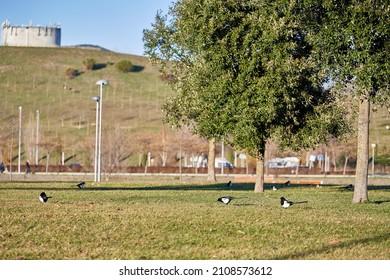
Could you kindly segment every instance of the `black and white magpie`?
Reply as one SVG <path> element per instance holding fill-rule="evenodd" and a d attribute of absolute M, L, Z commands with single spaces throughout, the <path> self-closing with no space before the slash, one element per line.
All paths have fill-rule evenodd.
<path fill-rule="evenodd" d="M 218 201 L 221 202 L 227 205 L 228 204 L 234 199 L 233 197 L 229 196 L 224 196 L 226 197 L 222 197 L 218 198 L 217 202 Z"/>
<path fill-rule="evenodd" d="M 77 185 L 79 188 L 83 188 L 86 184 L 85 182 L 80 182 L 82 183 L 78 183 Z"/>
<path fill-rule="evenodd" d="M 272 188 L 273 191 L 277 191 L 278 190 L 276 186 L 273 185 Z"/>
<path fill-rule="evenodd" d="M 287 208 L 294 204 L 293 202 L 287 200 L 283 197 L 281 197 L 280 200 L 281 205 L 285 208 Z"/>
<path fill-rule="evenodd" d="M 47 202 L 49 198 L 53 198 L 51 196 L 47 196 L 45 192 L 43 192 L 39 195 L 39 199 L 42 203 L 46 203 Z"/>
<path fill-rule="evenodd" d="M 288 200 L 283 197 L 280 198 L 280 205 L 281 203 L 282 207 L 287 208 L 291 206 L 291 205 L 303 203 L 307 203 L 309 201 L 293 202 Z"/>
<path fill-rule="evenodd" d="M 287 186 L 291 186 L 291 182 L 290 181 L 286 181 L 288 182 L 285 182 L 286 187 Z"/>
<path fill-rule="evenodd" d="M 229 181 L 226 186 L 228 187 L 232 187 L 232 181 Z"/>
<path fill-rule="evenodd" d="M 352 184 L 350 184 L 346 186 L 345 185 L 344 189 L 349 190 L 354 190 L 354 185 Z"/>

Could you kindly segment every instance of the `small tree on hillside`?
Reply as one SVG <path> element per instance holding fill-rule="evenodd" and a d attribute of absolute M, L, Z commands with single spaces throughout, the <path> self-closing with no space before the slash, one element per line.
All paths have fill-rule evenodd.
<path fill-rule="evenodd" d="M 120 60 L 122 61 L 118 61 L 115 65 L 115 67 L 119 72 L 124 73 L 132 72 L 134 68 L 134 67 L 131 61 L 127 60 Z"/>
<path fill-rule="evenodd" d="M 67 67 L 65 70 L 65 75 L 67 79 L 72 79 L 76 78 L 79 74 L 79 71 L 78 70 L 71 67 Z"/>
<path fill-rule="evenodd" d="M 96 60 L 92 58 L 88 58 L 83 61 L 84 68 L 87 70 L 94 70 L 96 66 Z"/>

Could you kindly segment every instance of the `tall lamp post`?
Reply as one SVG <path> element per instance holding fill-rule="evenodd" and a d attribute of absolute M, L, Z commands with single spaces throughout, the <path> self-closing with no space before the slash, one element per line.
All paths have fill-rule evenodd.
<path fill-rule="evenodd" d="M 100 182 L 101 180 L 101 158 L 102 134 L 102 109 L 103 105 L 102 103 L 103 99 L 102 98 L 103 90 L 103 86 L 105 85 L 109 85 L 109 82 L 106 80 L 100 80 L 96 82 L 97 83 L 95 84 L 100 86 L 100 90 L 99 103 L 100 104 L 99 109 L 100 107 L 99 114 L 99 131 L 98 150 L 98 154 L 97 159 L 98 157 L 97 170 L 97 182 Z"/>
<path fill-rule="evenodd" d="M 19 106 L 19 135 L 18 152 L 18 173 L 22 172 L 21 171 L 21 144 L 22 128 L 22 106 Z"/>
<path fill-rule="evenodd" d="M 374 143 L 370 146 L 372 146 L 372 176 L 374 176 L 374 171 L 375 165 L 374 167 L 375 161 L 375 150 L 376 144 Z"/>
<path fill-rule="evenodd" d="M 96 102 L 96 117 L 95 124 L 96 130 L 95 143 L 95 147 L 94 166 L 94 182 L 97 182 L 97 178 L 98 176 L 97 172 L 98 166 L 97 168 L 98 154 L 98 140 L 99 122 L 99 100 L 100 100 L 99 96 L 95 96 L 91 98 Z"/>
<path fill-rule="evenodd" d="M 40 118 L 40 114 L 39 110 L 36 110 L 36 117 L 37 121 L 36 130 L 36 141 L 35 158 L 35 164 L 38 165 L 39 161 L 39 130 Z"/>

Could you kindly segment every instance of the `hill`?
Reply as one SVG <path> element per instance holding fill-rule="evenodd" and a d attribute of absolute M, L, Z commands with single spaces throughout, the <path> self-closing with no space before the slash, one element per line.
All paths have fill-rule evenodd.
<path fill-rule="evenodd" d="M 23 158 L 22 163 L 28 160 L 34 163 L 36 145 L 37 125 L 39 125 L 39 164 L 59 164 L 63 153 L 68 162 L 75 161 L 91 165 L 94 153 L 96 104 L 91 98 L 99 94 L 99 87 L 95 83 L 100 79 L 106 79 L 111 84 L 103 89 L 103 140 L 107 149 L 106 153 L 119 153 L 115 156 L 109 155 L 112 161 L 127 160 L 127 164 L 138 164 L 139 154 L 158 151 L 161 144 L 174 134 L 172 130 L 165 127 L 162 122 L 162 112 L 161 107 L 165 98 L 174 94 L 160 79 L 159 71 L 149 63 L 148 58 L 99 50 L 76 48 L 34 48 L 0 47 L 0 102 L 1 119 L 0 130 L 1 140 L 0 161 L 9 159 L 11 152 L 13 157 L 17 156 L 19 106 L 22 106 Z M 129 60 L 134 64 L 134 71 L 127 73 L 120 73 L 115 68 L 115 63 L 121 60 Z M 92 57 L 97 64 L 96 70 L 86 70 L 82 62 Z M 65 71 L 68 67 L 77 70 L 78 75 L 72 79 L 66 78 Z"/>
<path fill-rule="evenodd" d="M 38 124 L 38 142 L 39 164 L 59 164 L 63 157 L 67 163 L 78 162 L 86 166 L 93 163 L 95 132 L 96 103 L 91 100 L 93 96 L 99 95 L 99 87 L 95 84 L 98 79 L 107 79 L 111 84 L 103 89 L 103 128 L 104 156 L 107 169 L 119 164 L 128 165 L 137 165 L 141 162 L 145 163 L 149 151 L 155 165 L 176 164 L 180 148 L 188 156 L 207 152 L 207 143 L 185 132 L 174 132 L 169 126 L 163 125 L 161 106 L 166 98 L 175 94 L 170 88 L 161 81 L 159 71 L 149 63 L 148 58 L 88 48 L 71 47 L 55 48 L 0 47 L 0 109 L 1 113 L 0 134 L 0 161 L 7 161 L 11 156 L 16 164 L 18 144 L 18 132 L 19 106 L 22 106 L 22 164 L 27 160 L 35 161 L 37 142 L 37 128 Z M 390 124 L 388 111 L 378 107 L 378 111 L 372 114 L 370 142 L 378 144 L 377 153 L 388 153 L 388 143 L 390 139 L 390 130 L 385 127 Z M 115 63 L 121 60 L 130 60 L 134 66 L 134 71 L 127 73 L 119 73 L 115 68 Z M 86 70 L 82 62 L 92 57 L 97 63 L 95 70 Z M 78 74 L 71 80 L 64 74 L 67 68 L 76 69 Z M 281 156 L 276 150 L 270 156 Z M 342 144 L 338 150 L 348 150 Z M 317 148 L 317 153 L 322 153 L 324 148 Z M 334 156 L 340 158 L 340 152 Z"/>

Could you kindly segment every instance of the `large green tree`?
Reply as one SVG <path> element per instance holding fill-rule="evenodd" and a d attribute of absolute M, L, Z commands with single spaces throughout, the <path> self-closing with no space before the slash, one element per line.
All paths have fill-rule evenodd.
<path fill-rule="evenodd" d="M 318 57 L 336 88 L 343 90 L 347 89 L 359 102 L 357 160 L 354 195 L 352 202 L 357 203 L 368 201 L 368 193 L 367 189 L 368 177 L 369 147 L 369 127 L 371 104 L 376 104 L 389 106 L 390 51 L 390 8 L 388 0 L 325 0 L 312 2 L 311 11 L 316 14 L 316 22 L 312 22 L 313 33 L 320 36 L 313 36 L 317 49 Z"/>
<path fill-rule="evenodd" d="M 316 144 L 326 142 L 330 136 L 340 136 L 346 131 L 344 111 L 331 92 L 324 90 L 323 85 L 326 78 L 320 70 L 312 55 L 313 47 L 307 39 L 308 33 L 305 26 L 305 18 L 310 16 L 302 3 L 288 0 L 250 0 L 244 1 L 224 0 L 181 0 L 174 4 L 166 17 L 158 14 L 152 29 L 144 32 L 146 52 L 152 59 L 159 62 L 163 70 L 170 69 L 174 76 L 174 85 L 180 94 L 166 103 L 164 107 L 168 121 L 176 124 L 180 123 L 193 127 L 193 132 L 210 139 L 223 137 L 233 145 L 245 150 L 257 159 L 257 178 L 254 191 L 264 191 L 263 171 L 266 142 L 274 139 L 282 147 L 289 147 L 294 149 L 309 148 Z"/>

